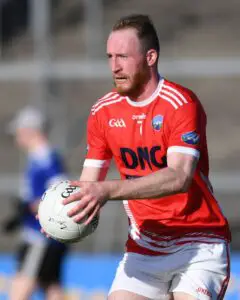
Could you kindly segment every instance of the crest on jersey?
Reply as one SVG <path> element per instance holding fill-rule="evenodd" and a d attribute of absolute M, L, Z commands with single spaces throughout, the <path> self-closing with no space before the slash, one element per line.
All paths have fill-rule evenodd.
<path fill-rule="evenodd" d="M 196 133 L 196 131 L 193 131 L 189 132 L 182 134 L 181 139 L 182 137 L 182 141 L 188 144 L 193 145 L 197 145 L 199 142 L 200 138 L 199 134 Z"/>
<path fill-rule="evenodd" d="M 161 128 L 163 123 L 163 116 L 161 115 L 156 115 L 152 120 L 152 127 L 155 129 L 153 130 L 160 131 Z"/>

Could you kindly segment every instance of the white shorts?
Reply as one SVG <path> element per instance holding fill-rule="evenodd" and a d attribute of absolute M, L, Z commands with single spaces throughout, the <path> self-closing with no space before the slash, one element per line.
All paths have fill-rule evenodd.
<path fill-rule="evenodd" d="M 164 299 L 169 299 L 169 293 L 176 292 L 183 292 L 191 295 L 197 299 L 204 300 L 218 300 L 223 299 L 229 279 L 230 274 L 229 251 L 228 243 L 217 243 L 219 244 L 195 243 L 186 244 L 180 247 L 180 250 L 174 253 L 162 256 L 148 256 L 135 253 L 126 253 L 121 261 L 117 270 L 116 275 L 109 293 L 120 290 L 124 290 L 156 300 Z"/>

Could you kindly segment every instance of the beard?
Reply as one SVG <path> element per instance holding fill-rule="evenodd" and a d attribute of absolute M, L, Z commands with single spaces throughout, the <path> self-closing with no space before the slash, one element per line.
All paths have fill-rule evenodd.
<path fill-rule="evenodd" d="M 139 73 L 134 74 L 134 75 L 131 79 L 128 77 L 127 76 L 128 81 L 129 79 L 131 80 L 129 85 L 128 86 L 124 86 L 124 84 L 117 84 L 114 79 L 114 85 L 116 89 L 117 92 L 122 96 L 127 96 L 134 99 L 135 98 L 136 98 L 143 93 L 142 92 L 144 89 L 145 85 L 148 81 L 150 76 L 149 77 L 149 73 L 148 69 L 141 68 L 143 69 L 138 72 Z"/>

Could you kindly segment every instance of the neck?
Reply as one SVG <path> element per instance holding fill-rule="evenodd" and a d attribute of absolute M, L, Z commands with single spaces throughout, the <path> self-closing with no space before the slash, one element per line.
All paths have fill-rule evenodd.
<path fill-rule="evenodd" d="M 43 137 L 39 137 L 33 140 L 32 141 L 31 145 L 29 145 L 29 150 L 28 148 L 29 153 L 33 153 L 45 148 L 48 144 L 47 140 Z"/>
<path fill-rule="evenodd" d="M 139 102 L 143 101 L 147 99 L 154 93 L 157 88 L 159 81 L 159 75 L 156 71 L 156 73 L 152 74 L 148 81 L 145 83 L 142 89 L 141 93 L 140 93 L 137 95 L 132 95 L 128 97 L 133 101 L 138 102 Z"/>

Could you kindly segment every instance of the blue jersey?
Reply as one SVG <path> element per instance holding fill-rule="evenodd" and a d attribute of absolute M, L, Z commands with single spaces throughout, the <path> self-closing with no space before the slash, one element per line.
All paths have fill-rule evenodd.
<path fill-rule="evenodd" d="M 26 205 L 30 205 L 38 202 L 45 191 L 49 186 L 57 181 L 66 179 L 65 167 L 63 161 L 61 157 L 57 151 L 48 146 L 40 149 L 39 151 L 29 154 L 28 159 L 26 166 L 24 180 L 25 181 L 23 187 L 24 188 L 22 198 Z M 36 240 L 42 240 L 46 238 L 40 232 L 41 227 L 38 220 L 36 220 L 35 216 L 36 215 L 29 210 L 29 212 L 25 213 L 23 220 L 23 239 L 29 242 L 33 242 Z"/>

